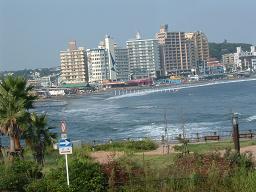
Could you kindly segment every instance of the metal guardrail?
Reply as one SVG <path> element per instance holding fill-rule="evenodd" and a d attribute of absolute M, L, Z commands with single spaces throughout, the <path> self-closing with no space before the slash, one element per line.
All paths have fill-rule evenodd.
<path fill-rule="evenodd" d="M 129 141 L 136 141 L 148 139 L 152 140 L 158 143 L 160 143 L 164 141 L 173 144 L 179 143 L 179 139 L 183 139 L 182 134 L 173 134 L 168 136 L 168 138 L 164 138 L 164 136 L 162 135 L 150 137 L 145 136 L 145 137 L 126 137 L 116 139 L 112 138 L 107 138 L 100 140 L 91 140 L 83 141 L 82 139 L 82 144 L 97 145 L 101 144 L 105 144 L 114 142 Z M 189 137 L 184 137 L 190 142 L 188 143 L 204 142 L 208 140 L 216 140 L 215 137 L 217 138 L 218 136 L 218 141 L 222 141 L 228 139 L 232 139 L 232 131 L 226 131 L 216 132 L 212 131 L 212 132 L 191 133 Z M 241 137 L 239 138 L 248 139 L 253 139 L 256 135 L 256 129 L 251 129 L 249 130 L 240 130 L 240 133 Z M 212 137 L 213 139 L 210 138 Z"/>
<path fill-rule="evenodd" d="M 141 137 L 125 137 L 116 139 L 114 138 L 106 138 L 99 140 L 100 139 L 82 140 L 81 141 L 82 144 L 94 145 L 105 144 L 113 142 L 130 141 L 136 141 L 148 139 L 152 140 L 158 143 L 162 143 L 164 141 L 166 144 L 166 140 L 169 144 L 175 144 L 179 143 L 179 138 L 183 139 L 182 134 L 171 134 L 173 135 L 168 135 L 168 138 L 164 138 L 164 135 L 155 136 L 147 137 L 149 136 Z M 190 133 L 188 137 L 184 137 L 190 142 L 188 143 L 204 142 L 207 140 L 211 140 L 210 137 L 213 136 L 217 136 L 219 137 L 219 141 L 222 141 L 226 139 L 232 139 L 232 131 L 224 131 L 216 132 L 212 131 L 210 132 Z M 251 139 L 256 138 L 256 129 L 251 129 L 247 130 L 240 130 L 241 139 Z M 3 144 L 0 136 L 0 146 L 3 148 L 7 148 L 8 146 Z M 209 138 L 205 140 L 205 137 Z"/>

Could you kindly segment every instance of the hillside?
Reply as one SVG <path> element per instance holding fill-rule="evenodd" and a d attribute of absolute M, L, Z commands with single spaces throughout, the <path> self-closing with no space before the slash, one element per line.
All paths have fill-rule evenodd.
<path fill-rule="evenodd" d="M 251 50 L 250 49 L 251 44 L 239 43 L 232 43 L 224 42 L 222 43 L 209 43 L 209 49 L 210 57 L 212 57 L 216 58 L 220 60 L 222 59 L 222 55 L 228 53 L 232 53 L 236 52 L 236 47 L 242 47 L 242 50 L 247 51 Z"/>

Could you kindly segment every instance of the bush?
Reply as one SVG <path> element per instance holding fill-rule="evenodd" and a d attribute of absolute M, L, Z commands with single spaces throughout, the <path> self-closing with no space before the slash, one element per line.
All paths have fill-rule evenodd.
<path fill-rule="evenodd" d="M 99 145 L 95 146 L 95 149 L 98 150 L 114 150 L 123 151 L 127 150 L 136 151 L 141 151 L 154 150 L 157 148 L 157 144 L 153 141 L 149 139 L 143 139 L 145 140 L 137 141 L 120 141 L 114 142 L 107 144 Z"/>
<path fill-rule="evenodd" d="M 100 165 L 91 161 L 87 159 L 84 160 L 76 158 L 70 161 L 69 166 L 70 185 L 71 186 L 67 187 L 66 178 L 66 173 L 65 169 L 64 162 L 56 168 L 50 170 L 48 174 L 43 178 L 45 179 L 35 181 L 29 184 L 26 189 L 27 192 L 46 192 L 50 191 L 52 192 L 73 191 L 71 192 L 78 191 L 91 191 L 98 192 L 105 191 L 105 183 L 106 183 L 104 175 L 101 173 L 101 169 Z"/>
<path fill-rule="evenodd" d="M 21 191 L 19 192 L 25 191 L 25 187 L 31 182 L 36 179 L 40 179 L 42 176 L 41 167 L 39 167 L 35 162 L 29 161 L 25 161 L 17 160 L 12 163 L 13 164 L 7 165 L 2 165 L 2 167 L 0 167 L 1 171 L 0 178 L 0 191 Z"/>

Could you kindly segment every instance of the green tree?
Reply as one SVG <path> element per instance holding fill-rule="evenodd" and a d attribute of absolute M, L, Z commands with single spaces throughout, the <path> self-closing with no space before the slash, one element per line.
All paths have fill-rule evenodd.
<path fill-rule="evenodd" d="M 0 82 L 0 131 L 4 134 L 9 136 L 10 140 L 10 144 L 9 155 L 13 156 L 18 154 L 22 156 L 22 151 L 20 143 L 20 136 L 25 128 L 28 121 L 29 115 L 29 109 L 33 107 L 33 103 L 37 97 L 32 95 L 31 94 L 31 90 L 34 88 L 30 86 L 26 87 L 26 79 L 22 77 L 8 76 Z"/>
<path fill-rule="evenodd" d="M 49 130 L 53 128 L 47 126 L 47 119 L 45 114 L 39 115 L 35 113 L 31 113 L 30 118 L 30 124 L 25 130 L 23 134 L 24 140 L 25 138 L 26 143 L 31 149 L 33 153 L 33 155 L 38 164 L 43 164 L 45 151 L 47 146 L 51 145 L 53 142 L 57 137 L 56 133 L 50 132 L 52 131 Z"/>

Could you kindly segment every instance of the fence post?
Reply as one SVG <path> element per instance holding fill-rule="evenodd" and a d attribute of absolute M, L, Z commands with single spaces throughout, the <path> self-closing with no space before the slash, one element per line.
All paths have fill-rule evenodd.
<path fill-rule="evenodd" d="M 238 114 L 234 113 L 233 113 L 232 117 L 233 133 L 233 140 L 235 149 L 238 154 L 240 154 L 240 147 L 239 134 L 238 119 Z"/>
<path fill-rule="evenodd" d="M 200 141 L 199 134 L 200 133 L 196 133 L 196 138 L 198 143 Z"/>

